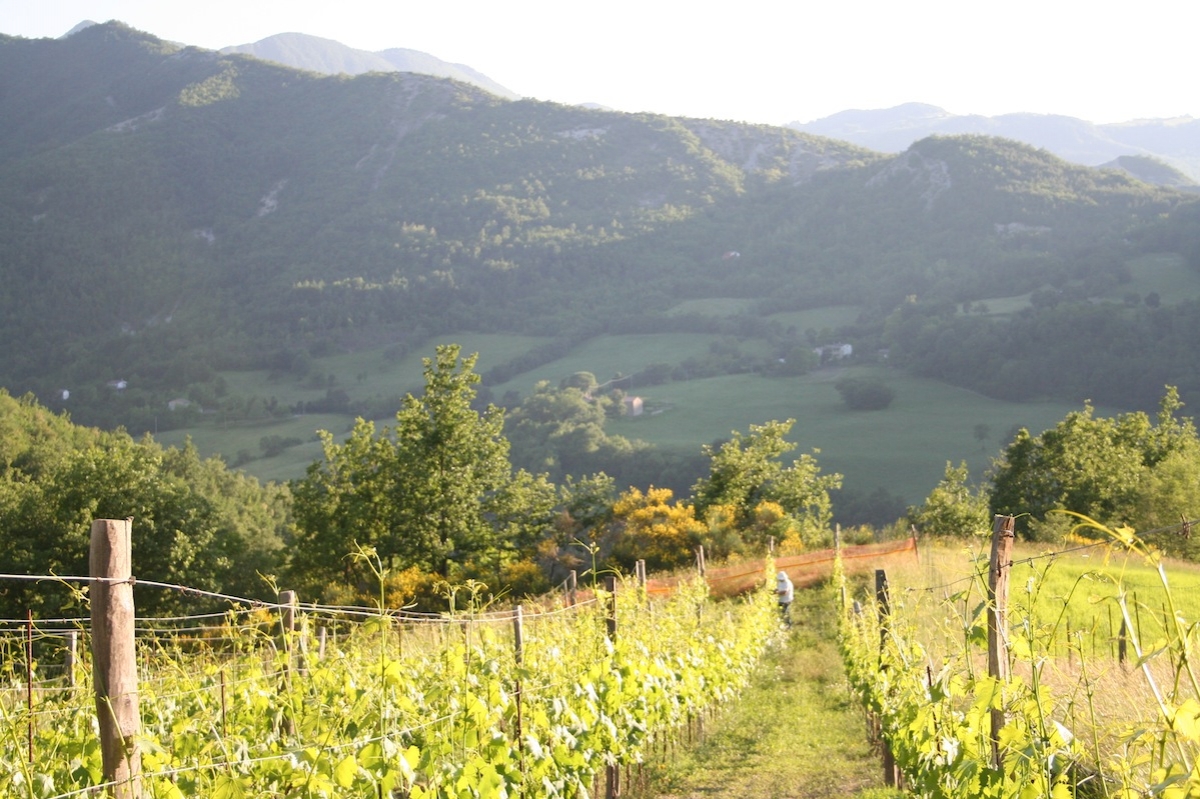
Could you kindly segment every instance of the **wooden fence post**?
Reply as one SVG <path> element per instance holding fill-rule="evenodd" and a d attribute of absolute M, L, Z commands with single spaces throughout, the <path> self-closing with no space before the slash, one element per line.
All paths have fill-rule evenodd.
<path fill-rule="evenodd" d="M 841 564 L 841 524 L 833 524 L 833 558 L 838 567 L 841 578 L 841 584 L 838 588 L 838 594 L 841 598 L 841 612 L 846 613 L 846 579 L 845 564 Z"/>
<path fill-rule="evenodd" d="M 617 583 L 615 575 L 610 575 L 605 576 L 605 589 L 608 593 L 608 610 L 606 620 L 606 633 L 610 642 L 616 644 L 617 632 L 617 606 L 616 601 Z M 606 786 L 605 799 L 617 799 L 620 795 L 620 769 L 618 764 L 606 765 Z"/>
<path fill-rule="evenodd" d="M 92 523 L 89 559 L 90 576 L 99 579 L 92 583 L 90 590 L 94 679 L 97 715 L 101 744 L 103 782 L 114 783 L 109 792 L 114 799 L 138 799 L 142 796 L 140 751 L 137 743 L 140 727 L 132 574 L 131 519 L 118 520 L 96 520 Z"/>
<path fill-rule="evenodd" d="M 696 548 L 696 560 L 698 572 L 701 578 L 706 576 L 705 554 L 703 545 L 701 545 Z"/>
<path fill-rule="evenodd" d="M 877 569 L 875 573 L 876 581 L 876 597 L 878 613 L 878 621 L 880 633 L 880 651 L 882 652 L 886 642 L 890 620 L 890 603 L 888 579 L 885 570 Z"/>
<path fill-rule="evenodd" d="M 302 673 L 306 670 L 307 643 L 304 636 L 303 622 L 298 619 L 299 602 L 297 592 L 290 590 L 285 590 L 280 592 L 281 631 L 284 651 L 288 654 L 287 667 L 290 671 L 293 667 Z"/>
<path fill-rule="evenodd" d="M 34 718 L 33 711 L 34 703 L 33 680 L 33 622 L 31 609 L 27 609 L 26 635 L 25 646 L 26 662 L 25 662 L 28 721 L 27 729 L 28 747 L 28 761 L 32 766 L 34 762 Z"/>
<path fill-rule="evenodd" d="M 513 618 L 514 638 L 514 653 L 516 672 L 514 699 L 516 710 L 516 728 L 515 732 L 516 744 L 521 764 L 521 771 L 524 775 L 524 751 L 522 739 L 523 733 L 522 702 L 522 686 L 520 673 L 523 663 L 523 605 L 516 605 Z"/>
<path fill-rule="evenodd" d="M 1009 664 L 1007 644 L 1007 613 L 1008 585 L 1011 566 L 1011 554 L 1015 536 L 1013 516 L 996 515 L 994 519 L 993 536 L 989 565 L 988 598 L 988 672 L 1002 687 L 1009 677 Z M 999 746 L 999 733 L 1005 722 L 1006 714 L 1002 707 L 991 711 L 992 764 L 997 768 L 1001 768 L 1001 758 Z"/>
<path fill-rule="evenodd" d="M 888 628 L 890 624 L 890 602 L 889 589 L 886 571 L 878 568 L 875 573 L 876 595 L 880 641 L 880 655 L 883 653 L 888 635 Z M 881 728 L 879 737 L 881 748 L 881 756 L 885 782 L 888 787 L 897 787 L 899 783 L 897 766 L 887 737 L 883 735 Z"/>
<path fill-rule="evenodd" d="M 66 645 L 64 657 L 64 665 L 66 680 L 68 687 L 73 688 L 77 685 L 77 680 L 75 671 L 78 661 L 78 630 L 69 630 L 66 635 Z"/>
<path fill-rule="evenodd" d="M 1123 666 L 1126 664 L 1127 656 L 1127 627 L 1124 619 L 1122 619 L 1120 628 L 1117 639 L 1118 655 L 1119 664 Z"/>
<path fill-rule="evenodd" d="M 568 597 L 569 605 L 573 607 L 577 602 L 577 574 L 576 570 L 571 570 L 568 577 Z"/>

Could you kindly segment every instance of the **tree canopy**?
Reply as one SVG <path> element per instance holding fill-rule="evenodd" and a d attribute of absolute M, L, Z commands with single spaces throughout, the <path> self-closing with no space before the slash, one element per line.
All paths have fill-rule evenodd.
<path fill-rule="evenodd" d="M 1192 420 L 1177 415 L 1183 406 L 1174 387 L 1167 387 L 1156 420 L 1141 412 L 1124 413 L 1112 418 L 1097 418 L 1090 403 L 1069 414 L 1054 427 L 1036 436 L 1021 429 L 995 464 L 990 505 L 993 512 L 1017 515 L 1019 532 L 1029 536 L 1056 524 L 1047 514 L 1058 509 L 1073 511 L 1110 525 L 1127 524 L 1143 530 L 1164 512 L 1151 513 L 1151 495 L 1172 502 L 1168 513 L 1194 516 L 1200 512 L 1200 484 L 1187 482 L 1200 458 L 1200 443 Z"/>
<path fill-rule="evenodd" d="M 734 431 L 730 440 L 718 446 L 706 445 L 703 450 L 710 459 L 709 475 L 699 480 L 692 489 L 696 518 L 705 519 L 710 509 L 722 506 L 732 508 L 736 526 L 748 532 L 762 527 L 756 524 L 756 512 L 761 502 L 775 502 L 798 525 L 802 536 L 810 542 L 817 540 L 828 531 L 831 517 L 830 491 L 841 486 L 840 474 L 822 475 L 815 456 L 819 451 L 803 455 L 785 467 L 779 458 L 795 448 L 785 437 L 795 423 L 794 419 L 751 426 L 747 435 Z"/>
<path fill-rule="evenodd" d="M 471 408 L 479 377 L 473 370 L 477 355 L 461 357 L 458 345 L 438 346 L 435 358 L 424 358 L 425 388 L 421 397 L 408 394 L 396 416 L 396 425 L 377 434 L 373 423 L 360 419 L 342 444 L 327 431 L 322 432 L 324 455 L 294 487 L 298 546 L 291 565 L 294 579 L 316 589 L 335 579 L 355 586 L 370 578 L 360 563 L 348 557 L 354 546 L 371 547 L 386 568 L 397 571 L 413 567 L 443 577 L 452 576 L 452 569 L 465 567 L 497 569 L 550 525 L 555 491 L 546 479 L 511 469 L 508 440 L 502 435 L 503 411 L 491 404 L 482 413 Z"/>
<path fill-rule="evenodd" d="M 289 494 L 285 488 L 231 472 L 220 459 L 201 459 L 193 445 L 165 449 L 149 438 L 136 441 L 123 432 L 108 433 L 73 425 L 67 416 L 50 413 L 30 398 L 14 399 L 0 389 L 0 572 L 36 575 L 87 575 L 90 525 L 95 518 L 133 518 L 133 570 L 135 577 L 253 598 L 271 599 L 270 587 L 258 576 L 276 570 L 288 529 Z M 50 613 L 73 601 L 69 586 L 49 582 L 9 585 L 0 597 L 0 609 L 11 616 L 29 609 Z M 181 595 L 169 591 L 145 589 L 135 593 L 140 609 L 168 610 L 184 606 Z"/>

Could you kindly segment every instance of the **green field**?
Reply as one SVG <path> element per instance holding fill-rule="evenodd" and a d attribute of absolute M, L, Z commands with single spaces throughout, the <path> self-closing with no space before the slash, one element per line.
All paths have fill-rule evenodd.
<path fill-rule="evenodd" d="M 661 363 L 676 365 L 689 358 L 702 358 L 708 354 L 712 345 L 726 337 L 713 334 L 672 333 L 616 336 L 599 336 L 589 340 L 564 357 L 522 374 L 510 381 L 491 387 L 497 397 L 512 389 L 526 397 L 538 382 L 545 380 L 556 386 L 565 378 L 579 371 L 592 372 L 601 384 L 617 375 L 631 375 L 652 364 Z M 760 358 L 769 354 L 765 344 L 757 339 L 738 344 L 748 358 Z M 635 384 L 622 383 L 622 387 L 629 393 L 639 393 L 641 389 Z"/>
<path fill-rule="evenodd" d="M 748 311 L 754 305 L 754 300 L 742 298 L 707 298 L 681 302 L 667 311 L 667 316 L 676 316 L 694 314 L 713 316 L 731 316 Z"/>
<path fill-rule="evenodd" d="M 477 352 L 481 355 L 475 369 L 480 373 L 525 353 L 550 339 L 537 337 L 499 334 L 462 333 L 436 337 L 416 351 L 398 359 L 388 358 L 386 345 L 349 353 L 313 359 L 312 373 L 326 378 L 321 381 L 299 381 L 290 376 L 278 377 L 264 370 L 220 373 L 232 395 L 274 397 L 284 406 L 321 399 L 331 387 L 343 390 L 353 399 L 400 396 L 412 392 L 420 392 L 423 386 L 423 358 L 433 356 L 437 344 L 459 343 L 464 355 Z"/>
<path fill-rule="evenodd" d="M 855 323 L 861 311 L 860 305 L 839 305 L 807 310 L 773 314 L 767 317 L 771 321 L 777 322 L 786 328 L 791 327 L 802 333 L 808 330 L 820 331 L 825 329 L 834 330 Z"/>
<path fill-rule="evenodd" d="M 855 367 L 851 369 L 824 369 L 801 377 L 771 378 L 746 373 L 629 389 L 646 401 L 646 414 L 611 422 L 608 432 L 687 452 L 697 452 L 702 445 L 771 420 L 797 419 L 789 439 L 798 445 L 795 455 L 817 449 L 823 471 L 843 473 L 846 486 L 865 493 L 881 487 L 911 503 L 919 502 L 942 477 L 946 462 L 967 462 L 975 479 L 980 479 L 1010 433 L 1021 425 L 1039 433 L 1078 407 L 1063 403 L 1013 403 L 994 400 L 935 381 L 912 378 L 884 367 Z M 232 463 L 243 450 L 253 457 L 242 468 L 263 480 L 286 480 L 302 476 L 308 465 L 322 455 L 313 433 L 321 428 L 342 436 L 354 422 L 348 415 L 323 414 L 225 424 L 215 422 L 159 435 L 160 442 L 179 445 L 189 434 L 203 455 L 222 454 Z M 491 388 L 497 397 L 510 389 L 526 394 L 538 380 L 557 382 L 576 371 L 592 371 L 602 382 L 617 373 L 630 374 L 655 361 L 676 364 L 688 357 L 705 355 L 717 336 L 673 334 L 663 335 L 601 336 L 586 343 L 570 355 Z M 336 383 L 357 399 L 376 393 L 420 390 L 422 352 L 389 364 L 380 351 L 316 360 L 315 371 L 336 375 Z M 896 390 L 896 401 L 884 411 L 857 412 L 846 409 L 833 385 L 838 376 L 848 373 L 877 373 Z M 268 382 L 265 373 L 226 374 L 230 390 L 266 396 L 274 395 L 287 402 L 322 396 L 325 391 Z M 480 366 L 499 363 L 539 343 L 539 339 L 504 336 L 461 336 L 465 351 L 481 351 Z M 261 457 L 260 440 L 266 436 L 297 438 L 305 442 L 271 458 Z M 355 379 L 356 372 L 381 363 L 386 373 Z M 748 342 L 743 350 L 754 355 L 761 342 Z M 1097 408 L 1099 415 L 1113 415 L 1114 410 Z"/>
<path fill-rule="evenodd" d="M 1200 297 L 1200 275 L 1195 268 L 1188 265 L 1183 257 L 1177 254 L 1163 254 L 1142 257 L 1129 262 L 1131 278 L 1129 283 L 1121 284 L 1114 295 L 1122 296 L 1128 293 L 1134 293 L 1142 297 L 1152 292 L 1159 294 L 1163 303 L 1175 303 Z"/>
<path fill-rule="evenodd" d="M 858 368 L 850 370 L 826 369 L 796 378 L 767 378 L 756 376 L 728 376 L 649 387 L 643 397 L 649 409 L 642 417 L 619 420 L 610 431 L 666 447 L 693 447 L 770 420 L 797 419 L 789 439 L 799 445 L 796 454 L 817 448 L 823 470 L 844 473 L 847 486 L 866 491 L 881 487 L 912 502 L 921 501 L 943 476 L 946 462 L 967 462 L 975 479 L 979 479 L 1014 427 L 1026 427 L 1037 433 L 1051 426 L 1076 407 L 1065 403 L 1015 403 L 998 401 L 935 381 L 908 377 L 884 368 Z M 845 373 L 881 375 L 897 392 L 892 406 L 882 411 L 848 411 L 833 385 L 837 377 Z M 987 425 L 986 438 L 977 438 L 977 425 Z M 1100 416 L 1116 412 L 1098 408 Z"/>

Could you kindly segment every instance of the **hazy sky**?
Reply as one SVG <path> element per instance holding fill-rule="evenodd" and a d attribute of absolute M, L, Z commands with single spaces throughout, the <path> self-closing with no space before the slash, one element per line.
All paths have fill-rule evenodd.
<path fill-rule="evenodd" d="M 841 110 L 885 108 L 911 101 L 930 103 L 959 114 L 1058 113 L 1103 123 L 1150 117 L 1200 116 L 1200 93 L 1194 86 L 1200 7 L 1198 0 L 1086 0 L 846 0 L 733 0 L 707 3 L 671 0 L 608 0 L 599 4 L 565 0 L 336 0 L 0 0 L 0 34 L 57 38 L 80 21 L 116 19 L 169 40 L 215 49 L 256 41 L 276 33 L 299 32 L 329 38 L 360 49 L 410 48 L 472 67 L 521 95 L 564 103 L 594 102 L 620 110 L 780 124 L 817 119 Z"/>

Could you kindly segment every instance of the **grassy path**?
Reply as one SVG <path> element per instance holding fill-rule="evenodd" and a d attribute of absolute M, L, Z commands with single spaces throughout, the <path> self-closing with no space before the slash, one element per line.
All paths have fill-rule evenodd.
<path fill-rule="evenodd" d="M 670 799 L 809 799 L 832 797 L 883 799 L 902 795 L 882 787 L 882 767 L 867 741 L 863 714 L 846 690 L 828 593 L 824 588 L 798 592 L 792 610 L 794 621 L 786 646 L 770 654 L 755 679 L 739 701 L 719 716 L 704 742 L 680 754 L 655 775 L 650 792 L 642 796 Z"/>

